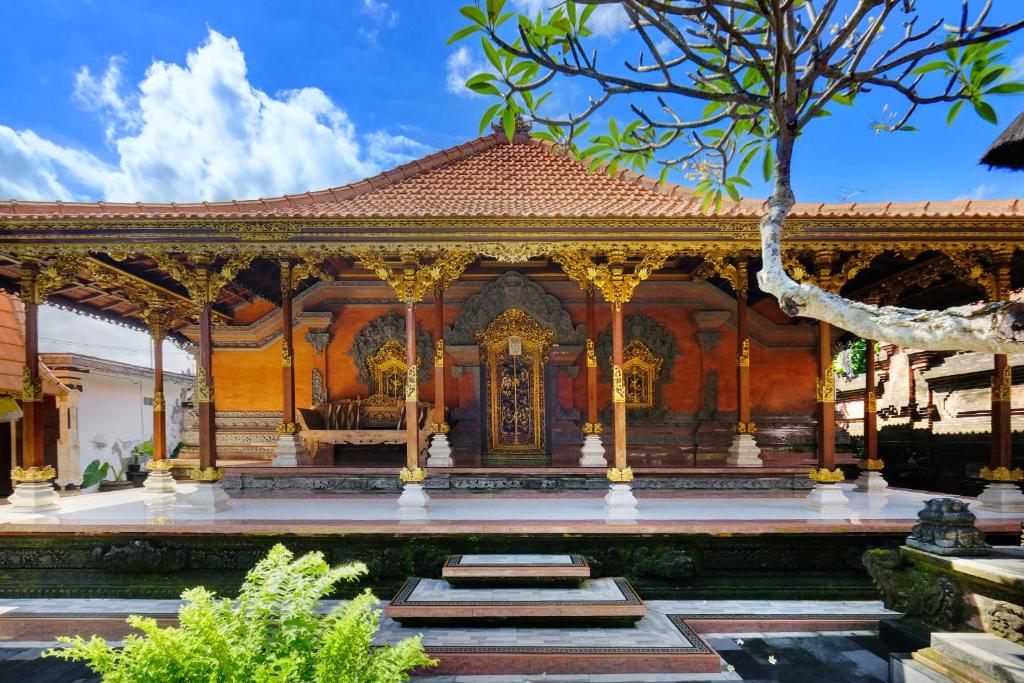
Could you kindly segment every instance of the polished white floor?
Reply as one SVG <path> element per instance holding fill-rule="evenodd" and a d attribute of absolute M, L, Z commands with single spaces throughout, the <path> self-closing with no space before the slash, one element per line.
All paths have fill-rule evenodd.
<path fill-rule="evenodd" d="M 177 494 L 154 494 L 140 488 L 114 492 L 82 494 L 62 497 L 60 509 L 43 513 L 18 512 L 8 505 L 0 505 L 0 527 L 23 524 L 112 526 L 142 524 L 272 523 L 293 521 L 315 523 L 374 522 L 397 522 L 397 496 L 385 494 L 332 496 L 313 493 L 293 498 L 248 496 L 232 498 L 225 509 L 215 510 L 189 505 L 186 497 L 197 485 L 182 484 Z M 777 521 L 869 523 L 873 521 L 915 520 L 925 501 L 942 494 L 892 489 L 881 495 L 854 492 L 852 484 L 843 485 L 850 502 L 847 510 L 838 514 L 817 514 L 806 511 L 803 493 L 788 496 L 741 493 L 731 495 L 638 493 L 640 522 L 729 521 L 763 522 Z M 602 491 L 574 494 L 543 494 L 534 496 L 434 494 L 425 521 L 444 523 L 482 522 L 487 523 L 520 523 L 603 522 L 605 515 Z M 979 520 L 1015 521 L 1022 515 L 974 509 Z"/>

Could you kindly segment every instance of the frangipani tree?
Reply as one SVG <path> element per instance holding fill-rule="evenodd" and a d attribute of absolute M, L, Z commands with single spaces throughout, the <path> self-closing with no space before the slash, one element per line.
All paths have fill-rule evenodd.
<path fill-rule="evenodd" d="M 783 267 L 781 244 L 785 220 L 796 202 L 791 179 L 794 149 L 806 129 L 836 106 L 854 106 L 861 94 L 872 91 L 892 93 L 902 105 L 875 127 L 884 132 L 911 132 L 913 115 L 924 105 L 947 105 L 949 124 L 966 109 L 995 124 L 993 96 L 1024 93 L 1024 84 L 1009 81 L 1011 67 L 1004 62 L 1005 37 L 1024 27 L 1024 20 L 994 25 L 988 22 L 993 0 L 974 7 L 964 0 L 956 17 L 923 25 L 915 0 L 622 0 L 551 0 L 552 8 L 533 17 L 507 10 L 505 0 L 480 0 L 459 9 L 469 23 L 452 36 L 450 43 L 479 36 L 489 69 L 468 79 L 467 88 L 499 100 L 484 112 L 481 129 L 497 117 L 511 139 L 519 116 L 545 127 L 533 133 L 612 173 L 625 166 L 665 177 L 675 169 L 694 181 L 705 210 L 719 209 L 727 198 L 738 201 L 748 173 L 759 167 L 773 189 L 760 225 L 763 268 L 757 275 L 761 289 L 777 297 L 785 313 L 824 320 L 860 336 L 920 349 L 1004 352 L 1024 348 L 1024 305 L 1009 301 L 953 307 L 939 312 L 859 303 L 792 278 Z M 621 4 L 638 48 L 638 57 L 619 66 L 600 61 L 588 21 L 598 5 Z M 545 102 L 569 78 L 593 84 L 596 92 L 579 111 L 553 116 Z M 595 135 L 587 131 L 593 117 L 615 100 L 627 100 L 633 119 L 624 125 L 608 117 L 608 131 Z"/>

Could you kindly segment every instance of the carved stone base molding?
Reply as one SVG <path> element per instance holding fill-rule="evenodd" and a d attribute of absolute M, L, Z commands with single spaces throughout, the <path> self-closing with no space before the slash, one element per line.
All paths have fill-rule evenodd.
<path fill-rule="evenodd" d="M 629 484 L 621 483 L 612 483 L 604 499 L 605 505 L 606 519 L 610 521 L 636 521 L 639 517 L 638 504 Z"/>
<path fill-rule="evenodd" d="M 855 491 L 870 494 L 881 494 L 887 492 L 888 484 L 880 471 L 868 470 L 863 470 L 855 482 Z"/>
<path fill-rule="evenodd" d="M 849 501 L 839 484 L 825 483 L 816 483 L 807 498 L 805 506 L 809 511 L 824 514 L 837 514 L 844 515 L 850 513 Z"/>
<path fill-rule="evenodd" d="M 220 481 L 206 483 L 198 483 L 194 492 L 181 496 L 181 501 L 196 508 L 210 512 L 222 511 L 230 505 L 230 497 L 224 489 Z"/>
<path fill-rule="evenodd" d="M 274 457 L 271 464 L 275 467 L 295 467 L 301 464 L 306 464 L 308 457 L 308 453 L 299 434 L 281 434 L 278 439 Z"/>
<path fill-rule="evenodd" d="M 8 501 L 13 507 L 14 511 L 32 512 L 57 509 L 59 505 L 59 496 L 49 481 L 23 481 L 16 484 L 13 494 L 8 497 Z"/>
<path fill-rule="evenodd" d="M 398 515 L 400 519 L 424 519 L 430 507 L 430 500 L 421 483 L 408 482 L 403 485 L 403 491 L 398 500 Z"/>
<path fill-rule="evenodd" d="M 995 512 L 1019 513 L 1024 512 L 1024 495 L 1017 484 L 1006 482 L 990 482 L 977 499 L 979 508 Z"/>
<path fill-rule="evenodd" d="M 727 466 L 734 467 L 762 467 L 763 463 L 760 457 L 760 450 L 752 434 L 736 434 L 733 439 L 728 451 L 729 455 L 726 461 Z"/>
<path fill-rule="evenodd" d="M 447 435 L 442 433 L 437 433 L 432 436 L 430 445 L 428 449 L 428 458 L 426 464 L 427 468 L 444 467 L 454 467 L 454 462 L 451 456 L 452 450 L 449 443 Z"/>
<path fill-rule="evenodd" d="M 154 493 L 174 493 L 177 489 L 176 483 L 169 469 L 152 469 L 143 483 L 144 490 Z"/>
<path fill-rule="evenodd" d="M 608 464 L 605 455 L 605 449 L 603 445 L 599 434 L 586 434 L 584 438 L 584 443 L 580 450 L 581 455 L 579 462 L 579 467 L 594 467 L 607 468 Z"/>

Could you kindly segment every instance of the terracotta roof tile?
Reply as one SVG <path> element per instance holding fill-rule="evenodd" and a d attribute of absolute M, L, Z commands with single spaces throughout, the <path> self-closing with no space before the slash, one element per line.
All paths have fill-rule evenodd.
<path fill-rule="evenodd" d="M 0 202 L 0 220 L 82 217 L 105 219 L 155 218 L 317 218 L 334 219 L 455 217 L 468 218 L 675 218 L 700 216 L 700 203 L 689 188 L 671 184 L 660 185 L 653 179 L 624 169 L 612 177 L 602 172 L 589 173 L 585 165 L 559 152 L 552 144 L 519 136 L 511 145 L 499 133 L 472 140 L 348 185 L 278 197 L 223 202 L 155 203 Z M 1024 203 L 1014 200 L 896 203 L 798 204 L 793 211 L 796 216 L 907 217 L 1024 216 Z M 764 210 L 766 201 L 756 199 L 725 203 L 718 215 L 730 217 L 758 217 Z"/>

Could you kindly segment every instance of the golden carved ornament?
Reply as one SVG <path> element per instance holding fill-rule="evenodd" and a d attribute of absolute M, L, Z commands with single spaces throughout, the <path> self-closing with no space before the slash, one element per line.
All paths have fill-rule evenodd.
<path fill-rule="evenodd" d="M 586 366 L 589 368 L 597 368 L 598 366 L 594 340 L 588 338 L 586 341 Z"/>
<path fill-rule="evenodd" d="M 626 393 L 622 366 L 614 365 L 612 369 L 613 373 L 612 377 L 613 381 L 612 392 L 612 397 L 613 403 L 626 403 Z"/>
<path fill-rule="evenodd" d="M 881 459 L 875 458 L 864 458 L 858 462 L 858 467 L 864 470 L 871 471 L 880 471 L 884 469 L 884 463 Z"/>
<path fill-rule="evenodd" d="M 868 391 L 866 395 L 865 402 L 865 413 L 868 414 L 877 412 L 877 400 L 876 395 L 874 391 Z"/>
<path fill-rule="evenodd" d="M 394 290 L 399 301 L 408 304 L 416 303 L 436 287 L 445 288 L 462 274 L 466 267 L 476 259 L 476 254 L 468 251 L 451 249 L 439 251 L 435 253 L 409 250 L 401 253 L 397 261 L 390 259 L 385 251 L 378 249 L 356 251 L 356 258 L 361 266 L 373 272 Z"/>
<path fill-rule="evenodd" d="M 22 371 L 22 402 L 27 403 L 40 402 L 44 400 L 41 378 L 38 378 L 33 382 L 30 369 L 26 364 Z"/>
<path fill-rule="evenodd" d="M 406 380 L 409 370 L 406 359 L 406 349 L 398 340 L 390 339 L 378 348 L 377 352 L 366 360 L 367 367 L 374 380 L 375 392 L 401 400 L 405 395 Z"/>
<path fill-rule="evenodd" d="M 118 296 L 143 310 L 143 318 L 149 327 L 151 337 L 162 340 L 166 333 L 167 327 L 181 320 L 195 316 L 197 309 L 196 304 L 184 296 L 92 257 L 86 257 L 81 260 L 80 271 L 84 279 L 91 285 L 96 285 L 108 292 L 116 292 Z M 128 254 L 118 254 L 121 260 L 127 259 Z"/>
<path fill-rule="evenodd" d="M 736 434 L 748 434 L 752 435 L 757 432 L 757 428 L 755 423 L 753 421 L 749 422 L 736 422 Z"/>
<path fill-rule="evenodd" d="M 592 423 L 588 422 L 583 425 L 582 430 L 584 434 L 591 434 L 600 435 L 603 431 L 603 427 L 601 423 Z"/>
<path fill-rule="evenodd" d="M 282 343 L 282 352 L 281 365 L 285 368 L 292 367 L 294 362 L 293 354 L 289 344 L 284 340 Z"/>
<path fill-rule="evenodd" d="M 991 400 L 997 402 L 1007 402 L 1011 401 L 1012 389 L 1012 368 L 1008 365 L 1003 368 L 1000 377 L 993 376 L 991 383 Z"/>
<path fill-rule="evenodd" d="M 237 275 L 261 255 L 259 251 L 252 249 L 232 253 L 225 258 L 218 258 L 219 254 L 208 250 L 188 254 L 189 261 L 195 265 L 192 269 L 171 253 L 152 253 L 151 257 L 161 269 L 182 285 L 188 292 L 190 298 L 196 305 L 214 304 L 221 289 L 234 280 Z"/>
<path fill-rule="evenodd" d="M 299 426 L 294 422 L 282 422 L 277 425 L 277 434 L 285 436 L 299 434 Z"/>
<path fill-rule="evenodd" d="M 154 459 L 147 460 L 146 469 L 153 471 L 171 471 L 173 468 L 174 461 L 169 459 L 164 458 Z"/>
<path fill-rule="evenodd" d="M 160 413 L 165 412 L 166 407 L 164 394 L 161 392 L 154 392 L 152 404 L 152 411 Z"/>
<path fill-rule="evenodd" d="M 404 466 L 400 471 L 399 476 L 400 480 L 406 483 L 411 483 L 415 484 L 423 482 L 427 476 L 427 471 L 421 467 L 416 467 L 411 470 Z"/>
<path fill-rule="evenodd" d="M 207 380 L 206 373 L 201 364 L 197 364 L 195 379 L 196 402 L 201 403 L 212 403 L 214 399 L 214 389 L 212 379 Z"/>
<path fill-rule="evenodd" d="M 430 433 L 435 434 L 448 434 L 450 431 L 450 426 L 445 422 L 439 423 L 433 420 L 430 425 Z"/>
<path fill-rule="evenodd" d="M 286 241 L 301 233 L 303 228 L 302 223 L 279 223 L 267 222 L 233 223 L 214 223 L 213 227 L 217 232 L 235 237 L 243 241 Z"/>
<path fill-rule="evenodd" d="M 211 483 L 219 481 L 224 477 L 224 471 L 219 467 L 214 466 L 203 469 L 199 467 L 193 468 L 190 472 L 190 478 L 196 481 L 201 482 Z"/>
<path fill-rule="evenodd" d="M 994 469 L 986 467 L 981 469 L 980 474 L 981 478 L 988 481 L 999 482 L 1012 482 L 1024 480 L 1024 470 L 1017 468 L 1011 470 L 1001 466 Z"/>
<path fill-rule="evenodd" d="M 834 373 L 828 371 L 825 377 L 816 379 L 816 402 L 821 403 L 834 403 L 836 394 Z"/>
<path fill-rule="evenodd" d="M 614 483 L 627 483 L 633 480 L 633 473 L 630 467 L 618 468 L 612 467 L 607 472 L 607 476 L 608 480 Z"/>
<path fill-rule="evenodd" d="M 14 467 L 11 471 L 11 480 L 16 483 L 33 483 L 44 482 L 53 479 L 57 476 L 56 470 L 50 464 L 42 467 L 30 467 L 26 468 L 20 467 Z"/>
<path fill-rule="evenodd" d="M 551 258 L 562 267 L 567 276 L 585 290 L 589 283 L 599 290 L 606 301 L 618 308 L 630 301 L 637 286 L 665 263 L 678 249 L 664 246 L 639 245 L 633 249 L 619 248 L 602 251 L 597 248 L 579 248 L 557 251 L 551 254 Z M 603 254 L 607 261 L 599 264 L 596 259 Z"/>
<path fill-rule="evenodd" d="M 748 262 L 746 257 L 735 258 L 735 250 L 726 250 L 716 249 L 699 254 L 703 259 L 702 263 L 693 271 L 693 278 L 702 280 L 716 275 L 729 282 L 737 298 L 747 298 L 749 293 L 749 285 Z"/>
<path fill-rule="evenodd" d="M 489 352 L 497 346 L 506 345 L 510 336 L 518 336 L 525 348 L 536 348 L 542 360 L 547 358 L 548 351 L 554 340 L 554 331 L 543 328 L 532 316 L 517 308 L 510 308 L 494 318 L 485 330 L 475 332 L 475 339 L 482 348 L 484 361 L 488 356 Z"/>
<path fill-rule="evenodd" d="M 444 368 L 444 339 L 438 339 L 435 341 L 434 364 L 435 368 Z"/>
<path fill-rule="evenodd" d="M 749 339 L 742 339 L 740 350 L 738 354 L 737 363 L 739 367 L 750 367 L 750 344 Z"/>
<path fill-rule="evenodd" d="M 405 389 L 404 393 L 406 402 L 414 402 L 418 401 L 418 385 L 417 370 L 415 366 L 409 366 L 407 370 Z"/>
<path fill-rule="evenodd" d="M 622 369 L 623 377 L 623 386 L 627 408 L 639 409 L 654 408 L 655 388 L 663 363 L 663 359 L 652 352 L 648 346 L 638 339 L 634 339 L 624 348 Z"/>
<path fill-rule="evenodd" d="M 808 477 L 814 481 L 823 484 L 829 484 L 840 483 L 844 481 L 845 477 L 841 469 L 837 468 L 831 471 L 824 468 L 815 468 L 810 470 Z"/>
<path fill-rule="evenodd" d="M 304 280 L 311 278 L 326 282 L 335 281 L 335 276 L 323 265 L 327 255 L 310 252 L 303 252 L 296 255 L 300 261 L 291 263 L 288 285 L 292 291 Z M 283 270 L 285 262 L 282 262 Z"/>

